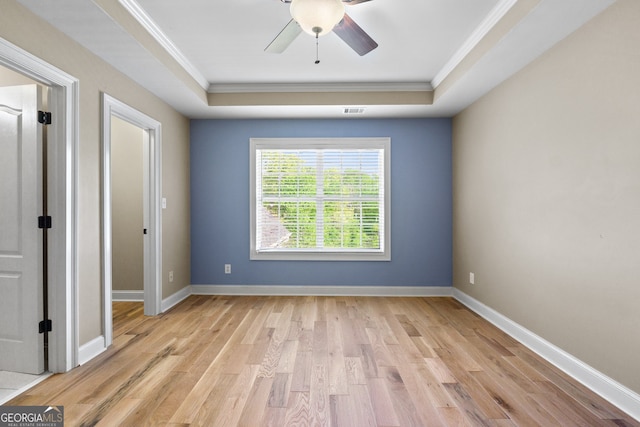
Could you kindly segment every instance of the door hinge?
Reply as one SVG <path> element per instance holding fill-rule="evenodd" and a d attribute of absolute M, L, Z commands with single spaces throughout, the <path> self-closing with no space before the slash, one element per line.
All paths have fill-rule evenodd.
<path fill-rule="evenodd" d="M 46 319 L 44 320 L 39 322 L 39 333 L 50 332 L 52 331 L 52 322 L 50 319 Z"/>
<path fill-rule="evenodd" d="M 48 125 L 52 123 L 52 113 L 50 112 L 38 111 L 38 122 L 41 124 Z"/>
<path fill-rule="evenodd" d="M 51 229 L 52 227 L 52 220 L 51 216 L 39 216 L 38 219 L 38 228 L 43 229 Z"/>

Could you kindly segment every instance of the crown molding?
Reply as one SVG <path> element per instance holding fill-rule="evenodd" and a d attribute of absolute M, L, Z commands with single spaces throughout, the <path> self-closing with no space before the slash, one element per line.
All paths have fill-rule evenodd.
<path fill-rule="evenodd" d="M 388 83 L 382 82 L 380 83 L 295 83 L 291 84 L 285 83 L 243 84 L 210 84 L 208 91 L 209 94 L 218 93 L 297 93 L 302 92 L 306 93 L 349 92 L 429 92 L 433 90 L 431 84 L 427 82 L 403 83 Z"/>
<path fill-rule="evenodd" d="M 518 0 L 501 0 L 496 5 L 469 37 L 460 47 L 443 67 L 436 75 L 431 82 L 433 88 L 437 88 L 444 80 L 464 59 L 471 51 L 485 36 L 504 16 Z"/>
<path fill-rule="evenodd" d="M 146 29 L 149 33 L 170 55 L 173 59 L 177 61 L 184 70 L 206 91 L 209 86 L 209 82 L 201 73 L 182 53 L 156 24 L 135 0 L 118 0 L 121 5 L 134 17 L 138 23 Z"/>

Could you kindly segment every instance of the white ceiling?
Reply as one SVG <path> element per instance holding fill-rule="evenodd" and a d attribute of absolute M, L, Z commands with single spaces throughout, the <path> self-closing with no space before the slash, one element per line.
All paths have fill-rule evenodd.
<path fill-rule="evenodd" d="M 315 65 L 315 39 L 305 33 L 301 34 L 283 54 L 270 54 L 263 52 L 266 46 L 290 20 L 289 5 L 276 0 L 194 1 L 189 9 L 175 14 L 175 0 L 137 0 L 139 4 L 210 83 L 252 83 L 421 82 L 430 81 L 496 4 L 499 0 L 404 0 L 401 8 L 396 0 L 375 0 L 347 7 L 345 12 L 379 43 L 379 47 L 366 56 L 360 57 L 332 32 L 319 39 L 321 64 Z"/>
<path fill-rule="evenodd" d="M 364 117 L 419 117 L 452 116 L 514 73 L 611 4 L 614 0 L 402 0 L 375 0 L 346 7 L 346 13 L 380 45 L 362 58 L 332 32 L 319 39 L 320 64 L 315 64 L 316 54 L 315 38 L 302 32 L 283 54 L 265 53 L 264 49 L 290 20 L 289 5 L 276 0 L 194 0 L 179 2 L 172 0 L 17 0 L 187 116 L 195 118 L 266 117 L 344 117 L 344 107 L 365 107 Z M 435 88 L 435 102 L 417 102 L 406 93 L 429 94 Z M 286 101 L 297 92 L 311 94 L 296 101 Z M 365 95 L 383 93 L 370 101 Z M 213 102 L 207 100 L 207 94 L 213 94 Z M 313 94 L 325 94 L 322 99 Z"/>

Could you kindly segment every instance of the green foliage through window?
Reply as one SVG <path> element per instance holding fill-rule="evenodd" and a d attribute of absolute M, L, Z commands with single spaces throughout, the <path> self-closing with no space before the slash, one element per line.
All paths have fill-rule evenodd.
<path fill-rule="evenodd" d="M 257 202 L 260 207 L 258 230 L 259 249 L 360 249 L 381 250 L 381 221 L 383 214 L 383 149 L 318 149 L 300 150 L 278 149 L 262 149 L 257 152 L 256 165 L 259 176 L 256 189 Z"/>

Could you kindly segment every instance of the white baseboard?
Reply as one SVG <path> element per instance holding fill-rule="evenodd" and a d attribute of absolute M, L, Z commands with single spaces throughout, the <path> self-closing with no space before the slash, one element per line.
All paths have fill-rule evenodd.
<path fill-rule="evenodd" d="M 161 305 L 161 312 L 165 312 L 167 310 L 171 308 L 191 295 L 192 291 L 191 286 L 186 286 L 177 292 L 167 298 L 162 300 Z"/>
<path fill-rule="evenodd" d="M 144 302 L 144 291 L 140 290 L 139 291 L 123 290 L 112 290 L 112 301 L 135 301 Z"/>
<path fill-rule="evenodd" d="M 104 336 L 100 336 L 96 338 L 83 345 L 79 347 L 78 361 L 79 365 L 82 365 L 89 361 L 103 352 L 107 349 Z"/>
<path fill-rule="evenodd" d="M 257 285 L 191 285 L 191 293 L 197 295 L 242 295 L 265 296 L 387 296 L 391 297 L 416 296 L 432 297 L 439 296 L 451 296 L 453 287 L 411 286 L 279 286 Z"/>
<path fill-rule="evenodd" d="M 640 395 L 590 366 L 568 353 L 518 324 L 491 308 L 463 292 L 454 288 L 453 295 L 457 300 L 514 338 L 561 370 L 634 418 L 640 422 Z"/>

